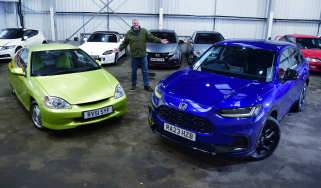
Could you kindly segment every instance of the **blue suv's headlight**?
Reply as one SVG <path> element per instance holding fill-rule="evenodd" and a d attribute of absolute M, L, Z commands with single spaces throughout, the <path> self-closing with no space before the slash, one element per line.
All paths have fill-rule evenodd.
<path fill-rule="evenodd" d="M 154 90 L 154 92 L 155 96 L 159 99 L 161 99 L 163 94 L 159 87 L 161 86 L 158 84 L 157 84 Z"/>
<path fill-rule="evenodd" d="M 255 116 L 260 112 L 262 105 L 257 105 L 255 106 L 242 108 L 238 108 L 224 109 L 219 110 L 218 114 L 223 117 L 232 118 L 239 118 L 250 117 Z"/>

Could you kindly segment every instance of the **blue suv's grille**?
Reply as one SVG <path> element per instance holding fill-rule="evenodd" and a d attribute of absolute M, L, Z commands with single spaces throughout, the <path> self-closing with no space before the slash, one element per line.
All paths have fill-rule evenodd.
<path fill-rule="evenodd" d="M 196 132 L 205 133 L 212 133 L 213 131 L 213 126 L 207 119 L 188 113 L 176 110 L 167 106 L 161 105 L 163 106 L 158 107 L 157 110 L 158 115 L 163 119 L 171 123 L 179 125 L 181 127 L 196 131 Z"/>

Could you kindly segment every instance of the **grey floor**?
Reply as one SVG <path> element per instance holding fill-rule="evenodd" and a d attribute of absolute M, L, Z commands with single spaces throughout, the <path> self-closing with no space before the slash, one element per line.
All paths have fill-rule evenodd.
<path fill-rule="evenodd" d="M 165 141 L 152 133 L 147 125 L 147 105 L 152 95 L 143 90 L 141 73 L 138 74 L 139 83 L 138 88 L 135 92 L 129 92 L 130 82 L 130 68 L 128 59 L 123 58 L 118 65 L 105 66 L 104 68 L 113 74 L 121 83 L 124 87 L 128 98 L 128 112 L 123 118 L 107 121 L 97 124 L 66 131 L 40 131 L 34 128 L 27 112 L 15 97 L 10 95 L 8 90 L 7 67 L 7 62 L 0 62 L 0 187 L 5 188 L 66 187 L 105 187 L 116 188 L 120 187 L 139 188 L 149 187 L 169 188 L 188 187 L 192 188 L 237 187 L 320 187 L 321 179 L 321 73 L 313 73 L 310 78 L 311 82 L 304 111 L 300 113 L 289 113 L 281 122 L 281 128 L 282 134 L 279 146 L 272 156 L 262 161 L 255 162 L 230 158 L 214 157 L 186 149 Z M 154 87 L 157 81 L 177 70 L 149 70 L 157 75 L 150 82 Z"/>

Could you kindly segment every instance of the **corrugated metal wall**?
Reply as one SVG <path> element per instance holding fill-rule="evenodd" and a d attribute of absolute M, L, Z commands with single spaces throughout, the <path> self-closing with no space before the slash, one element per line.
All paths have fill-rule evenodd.
<path fill-rule="evenodd" d="M 139 18 L 142 26 L 148 29 L 158 28 L 158 19 L 159 8 L 163 6 L 164 12 L 164 24 L 163 28 L 175 30 L 179 36 L 190 36 L 195 30 L 216 30 L 220 32 L 227 38 L 266 38 L 267 22 L 265 18 L 268 16 L 268 2 L 271 1 L 275 19 L 272 29 L 272 39 L 277 35 L 288 33 L 317 34 L 321 29 L 318 20 L 320 21 L 321 5 L 321 0 L 211 0 L 204 0 L 200 1 L 190 0 L 49 0 L 45 1 L 41 0 L 23 0 L 23 9 L 25 18 L 25 25 L 28 27 L 42 30 L 47 38 L 51 38 L 50 26 L 49 7 L 53 7 L 56 12 L 55 16 L 56 36 L 59 40 L 66 39 L 79 28 L 84 23 L 103 7 L 107 2 L 111 2 L 109 12 L 114 11 L 117 15 L 111 14 L 109 17 L 109 24 L 107 15 L 98 15 L 87 25 L 79 30 L 77 34 L 85 32 L 89 33 L 98 30 L 107 30 L 107 24 L 113 30 L 124 34 L 130 27 L 126 24 L 131 24 L 132 18 Z M 18 22 L 15 10 L 6 11 L 7 27 L 16 27 Z M 290 19 L 309 19 L 307 20 L 292 20 Z M 103 8 L 103 12 L 107 12 L 107 8 Z M 280 19 L 289 19 L 285 21 Z"/>

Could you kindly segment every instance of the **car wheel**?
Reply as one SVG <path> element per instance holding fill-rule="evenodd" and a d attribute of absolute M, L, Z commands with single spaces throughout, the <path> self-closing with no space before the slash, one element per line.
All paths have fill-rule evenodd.
<path fill-rule="evenodd" d="M 42 125 L 41 115 L 39 107 L 37 103 L 33 101 L 31 104 L 30 113 L 31 118 L 33 123 L 36 128 L 40 129 L 44 129 L 44 127 Z"/>
<path fill-rule="evenodd" d="M 307 90 L 307 86 L 306 82 L 305 82 L 300 94 L 300 96 L 298 100 L 299 101 L 295 101 L 297 102 L 295 103 L 293 111 L 295 112 L 299 112 L 303 111 L 303 109 L 305 101 Z"/>
<path fill-rule="evenodd" d="M 258 138 L 256 142 L 255 151 L 250 155 L 251 159 L 257 160 L 261 160 L 265 158 L 271 156 L 275 149 L 276 149 L 280 139 L 280 135 L 279 122 L 275 119 L 272 117 L 268 117 L 263 128 L 262 129 Z"/>
<path fill-rule="evenodd" d="M 48 44 L 48 42 L 46 40 L 41 43 L 43 44 Z"/>
<path fill-rule="evenodd" d="M 117 64 L 118 62 L 118 53 L 116 53 L 115 56 L 114 64 Z"/>

